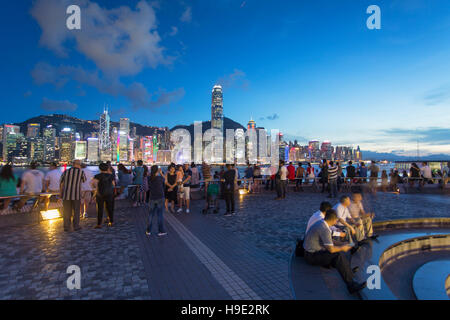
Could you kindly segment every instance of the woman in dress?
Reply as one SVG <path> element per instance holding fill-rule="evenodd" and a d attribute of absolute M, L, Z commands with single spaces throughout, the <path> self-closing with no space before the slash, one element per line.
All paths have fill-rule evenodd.
<path fill-rule="evenodd" d="M 166 196 L 165 205 L 166 211 L 170 211 L 169 210 L 173 213 L 175 213 L 175 202 L 177 199 L 178 186 L 177 185 L 177 176 L 175 166 L 171 165 L 168 170 L 165 181 L 166 190 L 165 191 L 165 198 Z M 169 202 L 171 205 L 170 210 L 169 207 Z"/>

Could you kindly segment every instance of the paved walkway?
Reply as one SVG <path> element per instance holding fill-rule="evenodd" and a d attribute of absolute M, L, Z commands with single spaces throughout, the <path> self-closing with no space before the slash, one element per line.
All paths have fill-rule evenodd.
<path fill-rule="evenodd" d="M 204 201 L 194 201 L 191 214 L 166 215 L 166 225 L 169 236 L 159 238 L 155 234 L 149 237 L 145 235 L 147 213 L 144 208 L 131 208 L 122 203 L 118 203 L 116 213 L 116 224 L 113 228 L 93 229 L 97 219 L 92 217 L 82 221 L 83 231 L 63 233 L 61 219 L 36 225 L 2 228 L 0 234 L 0 299 L 293 299 L 289 282 L 288 269 L 289 258 L 295 238 L 302 234 L 309 217 L 326 197 L 321 194 L 290 193 L 285 201 L 273 201 L 273 194 L 247 195 L 237 199 L 238 216 L 209 215 L 205 216 L 200 213 Z M 367 200 L 367 207 L 374 208 L 378 219 L 427 216 L 449 216 L 449 197 L 435 196 L 379 194 L 376 199 Z M 81 290 L 68 290 L 66 286 L 66 268 L 71 265 L 78 265 L 81 269 Z"/>

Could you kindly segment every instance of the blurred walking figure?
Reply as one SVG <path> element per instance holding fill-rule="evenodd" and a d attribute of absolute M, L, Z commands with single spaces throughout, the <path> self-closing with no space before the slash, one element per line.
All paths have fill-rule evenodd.
<path fill-rule="evenodd" d="M 76 231 L 81 229 L 79 225 L 80 217 L 81 195 L 81 191 L 82 183 L 86 181 L 86 177 L 84 173 L 81 169 L 81 163 L 79 160 L 75 160 L 72 167 L 64 172 L 61 177 L 61 182 L 60 187 L 61 197 L 63 201 L 63 207 L 64 231 L 69 231 L 72 223 L 73 225 L 73 230 Z"/>
<path fill-rule="evenodd" d="M 371 190 L 372 193 L 376 193 L 377 192 L 378 180 L 379 168 L 376 164 L 376 161 L 372 160 L 371 164 L 369 168 L 370 172 L 370 176 L 369 180 L 370 180 L 369 186 Z"/>
<path fill-rule="evenodd" d="M 30 169 L 25 172 L 22 176 L 20 190 L 20 194 L 24 194 L 27 196 L 21 198 L 17 206 L 17 209 L 20 210 L 22 209 L 26 202 L 32 198 L 37 198 L 37 202 L 41 200 L 39 196 L 44 190 L 44 173 L 37 169 L 37 165 L 34 161 L 30 165 Z"/>
<path fill-rule="evenodd" d="M 59 193 L 61 177 L 62 173 L 55 162 L 53 162 L 50 166 L 49 170 L 45 176 L 44 181 L 44 186 L 45 192 L 50 193 Z M 47 212 L 51 198 L 52 197 L 46 197 L 45 202 L 45 209 Z"/>
<path fill-rule="evenodd" d="M 164 227 L 163 215 L 164 199 L 164 179 L 158 166 L 155 165 L 151 167 L 148 185 L 150 193 L 149 206 L 149 215 L 147 228 L 145 233 L 150 237 L 152 230 L 153 219 L 155 215 L 157 215 L 158 227 L 158 236 L 163 236 L 167 234 Z"/>

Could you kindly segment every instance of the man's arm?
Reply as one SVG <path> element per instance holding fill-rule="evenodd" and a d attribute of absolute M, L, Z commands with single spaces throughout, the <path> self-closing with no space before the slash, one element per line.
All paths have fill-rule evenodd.
<path fill-rule="evenodd" d="M 339 222 L 341 223 L 345 226 L 350 229 L 351 233 L 354 234 L 356 233 L 355 229 L 343 219 L 342 218 L 338 218 Z"/>
<path fill-rule="evenodd" d="M 329 245 L 325 245 L 326 248 L 330 253 L 345 252 L 349 251 L 352 247 L 348 245 L 339 246 Z"/>

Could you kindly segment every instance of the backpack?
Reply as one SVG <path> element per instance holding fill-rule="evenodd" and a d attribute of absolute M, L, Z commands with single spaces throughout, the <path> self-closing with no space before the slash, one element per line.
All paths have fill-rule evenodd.
<path fill-rule="evenodd" d="M 304 257 L 304 253 L 305 251 L 303 247 L 304 241 L 303 239 L 297 239 L 297 241 L 295 251 L 295 256 L 300 257 Z"/>
<path fill-rule="evenodd" d="M 100 196 L 109 196 L 113 194 L 112 177 L 112 175 L 108 175 L 104 174 L 97 177 L 98 181 L 99 179 L 98 186 L 98 191 L 97 191 Z"/>

